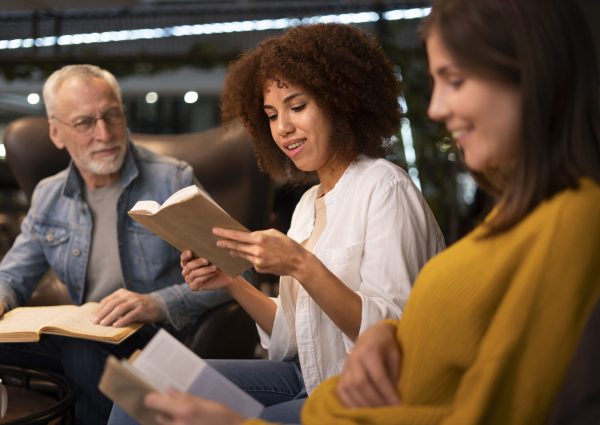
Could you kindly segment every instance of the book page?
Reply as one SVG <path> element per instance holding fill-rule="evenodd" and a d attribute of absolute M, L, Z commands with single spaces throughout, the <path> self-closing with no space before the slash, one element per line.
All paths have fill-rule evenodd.
<path fill-rule="evenodd" d="M 22 307 L 16 308 L 4 314 L 0 320 L 0 334 L 5 333 L 28 332 L 38 332 L 44 326 L 56 319 L 56 317 L 78 307 L 74 305 L 60 305 L 58 306 L 36 307 Z"/>
<path fill-rule="evenodd" d="M 200 192 L 200 188 L 195 185 L 191 185 L 181 189 L 174 193 L 168 198 L 163 202 L 162 207 L 165 207 L 174 203 L 182 201 L 191 197 Z"/>
<path fill-rule="evenodd" d="M 134 359 L 132 363 L 146 378 L 149 383 L 161 391 L 165 391 L 170 387 L 182 391 L 187 391 L 195 379 L 206 365 L 205 361 L 199 357 L 169 333 L 161 329 L 146 346 L 138 356 Z"/>
<path fill-rule="evenodd" d="M 123 409 L 141 425 L 159 425 L 156 421 L 156 412 L 146 408 L 143 401 L 146 394 L 157 390 L 147 383 L 144 377 L 140 375 L 139 371 L 125 360 L 120 361 L 113 356 L 109 356 L 107 360 L 104 372 L 100 380 L 99 386 L 100 390 Z"/>
<path fill-rule="evenodd" d="M 91 318 L 93 314 L 97 311 L 99 304 L 95 302 L 89 302 L 81 306 L 72 306 L 73 308 L 64 312 L 59 316 L 48 322 L 41 329 L 47 333 L 76 336 L 87 339 L 97 339 L 115 343 L 119 342 L 141 327 L 141 324 L 134 324 L 124 327 L 119 327 L 105 326 L 92 323 Z"/>
<path fill-rule="evenodd" d="M 139 201 L 131 208 L 131 212 L 151 214 L 155 214 L 160 209 L 160 205 L 156 201 L 150 200 L 142 200 L 144 201 Z"/>
<path fill-rule="evenodd" d="M 225 404 L 240 414 L 249 417 L 257 417 L 263 408 L 261 404 L 214 369 L 174 337 L 164 330 L 160 330 L 142 351 L 140 355 L 132 362 L 135 368 L 142 372 L 149 384 L 162 391 L 166 391 L 169 387 L 211 400 Z"/>

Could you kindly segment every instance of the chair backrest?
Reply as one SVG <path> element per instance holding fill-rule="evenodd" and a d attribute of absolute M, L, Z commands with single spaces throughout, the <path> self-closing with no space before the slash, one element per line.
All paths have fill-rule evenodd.
<path fill-rule="evenodd" d="M 600 300 L 598 300 L 590 315 L 581 336 L 564 381 L 557 395 L 548 425 L 585 425 L 600 424 Z"/>
<path fill-rule="evenodd" d="M 268 224 L 272 207 L 274 188 L 272 180 L 258 169 L 247 133 L 241 126 L 233 126 L 226 130 L 219 127 L 200 132 L 174 135 L 158 135 L 131 133 L 131 139 L 138 145 L 143 146 L 157 153 L 186 161 L 193 167 L 197 179 L 222 207 L 245 226 L 252 230 L 265 228 Z M 4 133 L 4 143 L 6 150 L 6 160 L 19 186 L 30 200 L 36 184 L 45 177 L 55 174 L 67 166 L 70 158 L 66 151 L 57 149 L 50 140 L 47 119 L 41 116 L 17 118 L 7 126 Z"/>
<path fill-rule="evenodd" d="M 131 134 L 133 142 L 160 154 L 171 156 L 188 162 L 193 168 L 197 179 L 222 207 L 249 229 L 261 229 L 268 226 L 274 193 L 274 184 L 270 178 L 259 171 L 247 134 L 241 126 L 227 129 L 217 128 L 201 132 L 178 135 Z M 36 184 L 45 177 L 55 174 L 67 166 L 70 159 L 66 152 L 55 147 L 49 137 L 48 123 L 45 117 L 24 117 L 14 121 L 7 126 L 4 135 L 7 162 L 19 186 L 30 200 Z M 253 357 L 258 338 L 255 323 L 237 303 L 232 302 L 214 308 L 202 316 L 188 335 L 185 342 L 197 354 L 206 358 L 244 358 Z M 34 305 L 44 305 L 71 302 L 64 287 L 53 275 L 46 279 L 51 293 L 57 285 L 62 289 L 62 294 L 53 294 L 58 301 L 48 300 L 48 289 L 38 297 L 33 296 Z"/>

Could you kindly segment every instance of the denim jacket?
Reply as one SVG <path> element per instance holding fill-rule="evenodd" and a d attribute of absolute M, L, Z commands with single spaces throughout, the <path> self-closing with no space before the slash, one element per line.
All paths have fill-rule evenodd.
<path fill-rule="evenodd" d="M 117 203 L 117 224 L 118 248 L 125 288 L 138 293 L 154 293 L 161 297 L 167 307 L 168 320 L 176 329 L 180 329 L 194 320 L 208 309 L 230 299 L 223 291 L 193 292 L 182 280 L 178 251 L 130 218 L 126 213 L 139 200 L 154 200 L 162 204 L 173 192 L 189 185 L 196 183 L 192 168 L 186 163 L 154 154 L 148 150 L 129 143 L 121 174 L 122 190 Z M 0 298 L 5 302 L 7 310 L 22 305 L 27 302 L 43 274 L 51 267 L 61 281 L 65 283 L 73 302 L 79 304 L 83 303 L 86 281 L 86 273 L 90 250 L 93 224 L 90 208 L 83 198 L 83 180 L 72 162 L 68 168 L 40 182 L 33 193 L 31 207 L 21 225 L 21 232 L 0 264 Z"/>

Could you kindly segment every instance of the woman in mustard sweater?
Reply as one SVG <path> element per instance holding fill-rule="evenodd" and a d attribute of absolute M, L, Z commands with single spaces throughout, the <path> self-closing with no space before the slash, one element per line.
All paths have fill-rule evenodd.
<path fill-rule="evenodd" d="M 401 320 L 380 322 L 360 336 L 340 375 L 323 382 L 309 397 L 302 412 L 303 424 L 496 424 L 545 424 L 589 313 L 598 300 L 600 292 L 600 118 L 598 73 L 589 32 L 575 1 L 554 0 L 436 0 L 422 28 L 434 85 L 429 114 L 433 120 L 444 122 L 463 153 L 465 163 L 483 188 L 495 197 L 495 209 L 478 228 L 429 262 L 419 275 Z M 150 394 L 146 399 L 147 406 L 161 412 L 161 424 L 240 424 L 245 420 L 215 403 L 182 394 Z"/>

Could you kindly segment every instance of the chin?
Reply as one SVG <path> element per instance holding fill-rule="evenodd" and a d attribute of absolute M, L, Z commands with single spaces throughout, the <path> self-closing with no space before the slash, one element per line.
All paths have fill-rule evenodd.
<path fill-rule="evenodd" d="M 124 155 L 119 155 L 114 158 L 110 159 L 106 159 L 98 161 L 92 161 L 87 164 L 85 168 L 89 171 L 95 174 L 100 175 L 108 175 L 113 174 L 119 171 L 123 165 Z"/>

